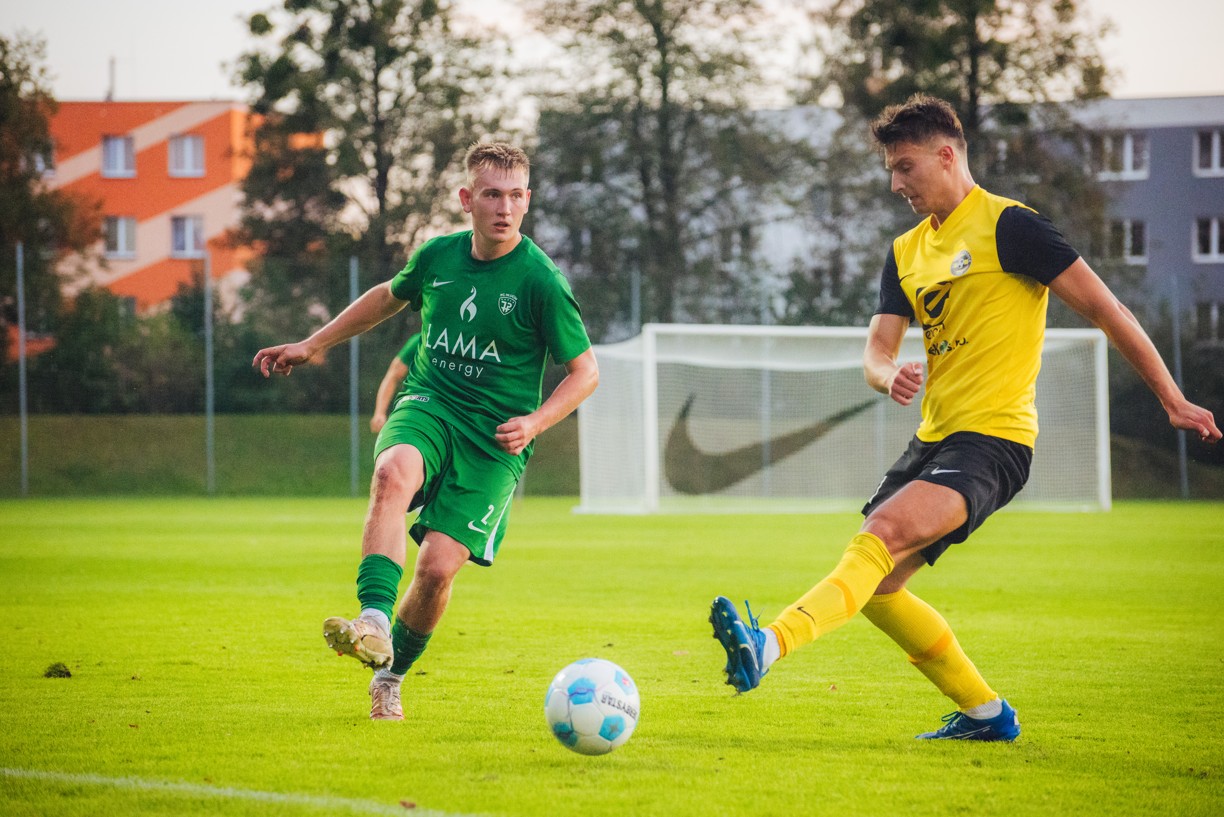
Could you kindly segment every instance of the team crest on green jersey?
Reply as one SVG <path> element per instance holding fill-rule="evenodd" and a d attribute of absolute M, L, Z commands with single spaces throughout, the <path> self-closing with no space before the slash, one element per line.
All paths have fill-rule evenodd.
<path fill-rule="evenodd" d="M 515 307 L 517 303 L 517 296 L 512 294 L 503 293 L 499 295 L 498 303 L 499 309 L 503 315 L 508 315 Z"/>

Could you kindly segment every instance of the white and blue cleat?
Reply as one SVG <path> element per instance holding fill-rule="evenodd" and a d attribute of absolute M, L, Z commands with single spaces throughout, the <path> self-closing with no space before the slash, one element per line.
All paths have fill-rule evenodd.
<path fill-rule="evenodd" d="M 1010 742 L 1015 740 L 1021 731 L 1016 710 L 1003 700 L 1001 713 L 993 718 L 977 719 L 958 711 L 942 717 L 945 725 L 936 731 L 919 734 L 916 739 L 993 741 Z"/>

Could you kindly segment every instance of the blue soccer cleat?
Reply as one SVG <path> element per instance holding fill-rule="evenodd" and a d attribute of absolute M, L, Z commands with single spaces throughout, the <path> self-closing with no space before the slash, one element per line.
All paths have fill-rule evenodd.
<path fill-rule="evenodd" d="M 993 741 L 1012 742 L 1019 736 L 1021 730 L 1016 711 L 1003 699 L 1001 713 L 993 718 L 977 719 L 958 711 L 942 717 L 945 725 L 936 731 L 918 735 L 916 739 Z"/>
<path fill-rule="evenodd" d="M 727 661 L 724 671 L 726 682 L 741 693 L 755 689 L 768 669 L 762 669 L 762 657 L 766 637 L 745 601 L 750 625 L 745 625 L 733 604 L 725 597 L 717 596 L 712 603 L 709 620 L 713 628 L 714 636 L 726 651 Z"/>

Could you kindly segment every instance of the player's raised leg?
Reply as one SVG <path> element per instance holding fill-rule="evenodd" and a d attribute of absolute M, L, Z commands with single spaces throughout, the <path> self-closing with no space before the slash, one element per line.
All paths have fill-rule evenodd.
<path fill-rule="evenodd" d="M 773 661 L 845 623 L 858 611 L 893 567 L 893 560 L 885 544 L 875 535 L 863 531 L 852 539 L 835 569 L 787 609 L 767 628 L 760 628 L 753 617 L 745 625 L 728 599 L 719 596 L 712 605 L 710 619 L 714 633 L 727 654 L 726 682 L 742 693 L 754 689 Z"/>
<path fill-rule="evenodd" d="M 405 511 L 422 484 L 424 471 L 421 455 L 414 446 L 396 445 L 381 452 L 377 458 L 371 488 L 371 496 L 362 538 L 362 560 L 358 567 L 357 594 L 362 613 L 352 620 L 337 616 L 324 620 L 323 633 L 328 646 L 341 655 L 351 656 L 374 670 L 392 664 L 393 652 L 391 618 L 406 557 L 406 532 Z"/>

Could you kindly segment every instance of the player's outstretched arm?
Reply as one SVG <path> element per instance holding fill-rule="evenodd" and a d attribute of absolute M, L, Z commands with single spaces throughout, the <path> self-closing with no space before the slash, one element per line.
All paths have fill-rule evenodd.
<path fill-rule="evenodd" d="M 266 378 L 272 373 L 289 375 L 294 367 L 315 360 L 333 346 L 364 332 L 400 311 L 408 303 L 392 296 L 389 282 L 385 282 L 370 289 L 324 326 L 304 340 L 295 343 L 283 344 L 258 350 L 251 365 Z"/>
<path fill-rule="evenodd" d="M 529 415 L 511 418 L 497 427 L 495 437 L 499 447 L 513 455 L 518 455 L 536 437 L 574 411 L 595 389 L 599 381 L 598 365 L 592 348 L 564 364 L 567 374 L 540 407 Z"/>
<path fill-rule="evenodd" d="M 896 359 L 909 324 L 909 319 L 899 315 L 877 314 L 871 320 L 864 356 L 864 375 L 869 386 L 904 406 L 909 406 L 920 390 L 924 379 L 923 365 L 917 361 L 898 365 Z"/>
<path fill-rule="evenodd" d="M 1216 442 L 1222 438 L 1211 411 L 1189 402 L 1180 390 L 1156 348 L 1133 314 L 1112 292 L 1083 259 L 1079 258 L 1049 284 L 1051 291 L 1092 324 L 1104 332 L 1112 344 L 1138 373 L 1159 400 L 1174 427 L 1196 433 L 1203 441 Z"/>

